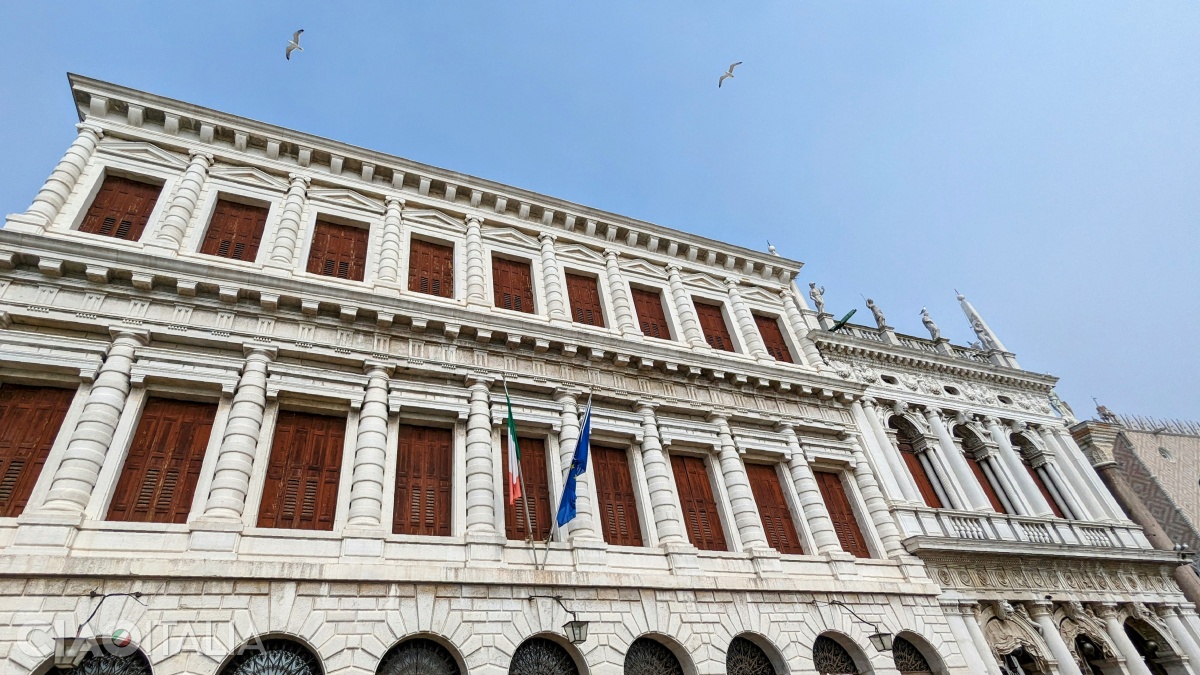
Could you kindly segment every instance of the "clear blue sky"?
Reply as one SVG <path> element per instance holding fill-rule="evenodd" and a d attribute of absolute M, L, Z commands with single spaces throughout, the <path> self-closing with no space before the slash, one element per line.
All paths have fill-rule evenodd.
<path fill-rule="evenodd" d="M 1092 411 L 1092 395 L 1118 412 L 1200 419 L 1200 10 L 1195 2 L 689 2 L 465 2 L 4 3 L 0 10 L 0 210 L 22 212 L 74 136 L 74 116 L 64 73 L 71 71 L 438 165 L 761 250 L 769 239 L 783 254 L 806 262 L 800 281 L 825 284 L 830 308 L 841 313 L 873 296 L 899 331 L 924 334 L 917 314 L 924 305 L 956 343 L 974 339 L 954 300 L 954 288 L 964 291 L 1026 368 L 1061 376 L 1060 393 L 1084 417 Z M 283 60 L 287 36 L 303 27 L 305 52 Z M 716 78 L 735 59 L 746 62 L 720 90 Z"/>

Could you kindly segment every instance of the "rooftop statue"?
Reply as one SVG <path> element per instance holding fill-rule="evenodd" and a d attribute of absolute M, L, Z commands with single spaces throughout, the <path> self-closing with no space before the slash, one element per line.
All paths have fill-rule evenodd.
<path fill-rule="evenodd" d="M 926 308 L 924 306 L 921 311 L 921 316 L 923 324 L 930 333 L 932 340 L 936 341 L 941 339 L 941 335 L 940 330 L 929 314 Z"/>
<path fill-rule="evenodd" d="M 873 299 L 866 299 L 866 304 L 873 314 L 878 327 L 881 330 L 888 328 L 885 317 L 880 308 L 874 303 Z"/>
<path fill-rule="evenodd" d="M 822 314 L 825 313 L 825 303 L 823 299 L 823 294 L 826 290 L 823 286 L 818 289 L 815 282 L 810 282 L 810 290 L 809 295 L 816 307 L 818 314 Z"/>

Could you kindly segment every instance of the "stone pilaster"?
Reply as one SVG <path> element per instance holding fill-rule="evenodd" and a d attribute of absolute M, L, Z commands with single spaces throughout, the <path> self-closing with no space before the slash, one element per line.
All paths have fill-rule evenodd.
<path fill-rule="evenodd" d="M 738 329 L 741 334 L 750 356 L 758 360 L 775 361 L 767 351 L 751 311 L 745 303 L 738 290 L 739 280 L 731 277 L 725 280 L 729 300 Z"/>
<path fill-rule="evenodd" d="M 617 250 L 609 249 L 604 252 L 607 279 L 615 311 L 617 327 L 624 336 L 631 337 L 641 337 L 641 335 L 633 309 L 628 287 L 619 268 Z"/>
<path fill-rule="evenodd" d="M 889 493 L 892 497 L 912 503 L 925 504 L 899 453 L 899 449 L 894 446 L 884 430 L 873 399 L 866 398 L 861 401 L 856 400 L 851 403 L 851 414 L 860 421 L 860 426 L 865 426 L 863 433 L 873 439 L 890 473 L 884 480 Z M 872 445 L 868 443 L 868 449 Z"/>
<path fill-rule="evenodd" d="M 382 519 L 384 492 L 384 478 L 388 438 L 388 398 L 391 367 L 378 362 L 368 362 L 365 367 L 368 379 L 364 399 L 359 415 L 350 494 L 348 527 L 379 529 L 383 527 Z"/>
<path fill-rule="evenodd" d="M 102 128 L 92 123 L 84 122 L 77 125 L 78 135 L 35 197 L 25 214 L 35 225 L 45 228 L 52 224 L 82 174 L 104 133 Z"/>
<path fill-rule="evenodd" d="M 768 547 L 760 516 L 757 511 L 747 474 L 736 446 L 726 416 L 715 414 L 708 419 L 717 426 L 720 447 L 718 456 L 724 482 L 733 514 L 734 523 L 744 550 L 764 549 Z"/>
<path fill-rule="evenodd" d="M 784 424 L 780 428 L 786 439 L 790 453 L 788 464 L 789 472 L 794 483 L 806 523 L 814 542 L 817 554 L 836 553 L 843 552 L 840 543 L 816 481 L 793 427 Z"/>
<path fill-rule="evenodd" d="M 543 233 L 538 237 L 540 244 L 540 254 L 542 265 L 542 277 L 548 314 L 549 318 L 554 322 L 569 324 L 571 319 L 568 309 L 569 301 L 566 296 L 565 280 L 560 266 L 557 260 L 554 247 L 555 236 L 549 233 Z"/>
<path fill-rule="evenodd" d="M 300 229 L 302 213 L 310 180 L 307 176 L 294 173 L 289 175 L 289 187 L 283 203 L 269 262 L 271 266 L 291 271 Z"/>
<path fill-rule="evenodd" d="M 236 389 L 221 443 L 215 470 L 203 516 L 204 520 L 239 520 L 243 515 L 266 406 L 266 384 L 270 365 L 278 354 L 274 347 L 246 347 L 245 363 Z"/>
<path fill-rule="evenodd" d="M 824 365 L 824 361 L 815 345 L 809 336 L 809 327 L 795 301 L 796 296 L 792 286 L 787 289 L 780 291 L 780 298 L 785 317 L 797 340 L 802 352 L 800 356 L 806 365 L 818 368 Z"/>
<path fill-rule="evenodd" d="M 672 299 L 679 317 L 684 339 L 693 347 L 707 349 L 708 346 L 701 331 L 692 301 L 685 288 L 681 276 L 681 267 L 677 265 L 669 265 L 667 269 L 669 277 L 669 285 Z"/>
<path fill-rule="evenodd" d="M 641 417 L 643 430 L 641 450 L 658 539 L 663 544 L 675 544 L 688 543 L 683 533 L 682 521 L 674 500 L 669 470 L 663 451 L 655 414 L 655 404 L 639 401 L 634 411 Z"/>
<path fill-rule="evenodd" d="M 405 200 L 394 196 L 389 196 L 386 200 L 386 207 L 383 224 L 379 263 L 379 282 L 391 284 L 399 284 L 401 275 L 400 266 L 400 259 L 402 244 L 402 216 Z"/>
<path fill-rule="evenodd" d="M 853 475 L 861 493 L 868 513 L 884 549 L 884 554 L 889 557 L 894 557 L 904 552 L 900 539 L 900 534 L 888 508 L 887 504 L 880 491 L 873 473 L 860 445 L 857 442 L 853 453 L 854 459 Z"/>
<path fill-rule="evenodd" d="M 938 441 L 942 454 L 966 496 L 970 508 L 974 510 L 987 511 L 994 511 L 982 489 L 962 454 L 955 445 L 944 423 L 941 411 L 935 408 L 928 408 L 924 413 Z"/>
<path fill-rule="evenodd" d="M 468 376 L 469 402 L 466 437 L 466 491 L 467 509 L 466 528 L 468 533 L 496 534 L 495 491 L 493 476 L 493 466 L 492 427 L 490 401 L 491 378 L 476 376 Z"/>
<path fill-rule="evenodd" d="M 1110 640 L 1124 659 L 1126 668 L 1131 675 L 1153 675 L 1134 645 L 1124 630 L 1124 625 L 1117 606 L 1111 603 L 1100 603 L 1093 608 L 1095 612 L 1104 622 L 1107 634 Z M 1078 675 L 1077 670 L 1067 675 Z"/>
<path fill-rule="evenodd" d="M 486 264 L 482 241 L 482 217 L 470 213 L 466 218 L 465 254 L 466 262 L 466 300 L 468 305 L 479 306 L 489 306 L 486 291 Z"/>
<path fill-rule="evenodd" d="M 158 228 L 155 238 L 155 243 L 173 252 L 177 252 L 182 245 L 187 226 L 195 210 L 208 173 L 213 161 L 213 155 L 194 149 L 190 154 L 190 161 L 181 178 Z"/>

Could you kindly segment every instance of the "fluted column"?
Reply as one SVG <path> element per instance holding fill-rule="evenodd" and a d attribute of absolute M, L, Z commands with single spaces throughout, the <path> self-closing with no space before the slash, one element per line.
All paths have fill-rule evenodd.
<path fill-rule="evenodd" d="M 213 161 L 213 155 L 193 149 L 190 154 L 190 161 L 181 178 L 159 227 L 155 239 L 157 243 L 177 252 L 182 244 L 187 226 L 194 212 L 209 169 Z"/>
<path fill-rule="evenodd" d="M 1047 516 L 1053 513 L 1051 508 L 1031 478 L 1018 453 L 1001 427 L 997 419 L 992 417 L 986 417 L 984 422 L 993 440 L 999 447 L 1000 458 L 1008 467 L 1031 510 L 1031 515 Z"/>
<path fill-rule="evenodd" d="M 1053 607 L 1050 602 L 1030 602 L 1025 604 L 1031 617 L 1038 625 L 1043 639 L 1056 661 L 1060 675 L 1082 675 L 1073 655 L 1061 634 L 1058 626 L 1051 615 Z"/>
<path fill-rule="evenodd" d="M 1065 480 L 1056 463 L 1049 456 L 1045 463 L 1039 468 L 1043 479 L 1053 496 L 1057 496 L 1067 512 L 1067 517 L 1079 520 L 1091 520 L 1090 515 L 1083 510 L 1078 497 L 1069 482 Z"/>
<path fill-rule="evenodd" d="M 130 389 L 130 375 L 137 347 L 146 345 L 150 339 L 144 331 L 114 331 L 114 339 L 91 387 L 77 424 L 71 435 L 61 463 L 55 473 L 44 506 L 45 510 L 81 512 L 86 508 L 97 481 Z"/>
<path fill-rule="evenodd" d="M 486 306 L 490 305 L 486 293 L 486 264 L 482 240 L 482 217 L 470 213 L 466 218 L 465 257 L 466 261 L 466 300 L 468 305 Z"/>
<path fill-rule="evenodd" d="M 49 226 L 58 214 L 83 172 L 104 133 L 100 127 L 91 123 L 85 122 L 77 125 L 78 135 L 35 197 L 25 214 L 39 219 L 43 227 Z"/>
<path fill-rule="evenodd" d="M 735 278 L 730 277 L 725 280 L 727 292 L 737 325 L 745 343 L 750 356 L 756 359 L 773 360 L 766 348 L 753 316 L 750 310 L 742 298 L 738 289 L 739 281 Z"/>
<path fill-rule="evenodd" d="M 883 428 L 876 410 L 875 401 L 869 397 L 861 401 L 856 400 L 851 403 L 852 414 L 860 421 L 860 426 L 864 426 L 863 433 L 868 434 L 873 438 L 889 470 L 891 481 L 884 481 L 890 494 L 905 501 L 920 504 L 925 504 L 913 479 L 909 473 L 898 448 L 893 445 Z"/>
<path fill-rule="evenodd" d="M 733 518 L 744 550 L 768 547 L 760 516 L 757 511 L 747 474 L 737 449 L 726 417 L 722 415 L 713 415 L 708 419 L 717 426 L 720 447 L 718 455 L 723 478 L 733 514 Z"/>
<path fill-rule="evenodd" d="M 566 389 L 557 389 L 555 393 L 555 401 L 561 405 L 561 428 L 559 436 L 560 463 L 565 472 L 570 469 L 581 430 L 581 424 L 578 407 L 577 394 L 573 391 Z M 576 478 L 576 516 L 569 524 L 569 540 L 596 538 L 592 517 L 591 494 L 589 488 L 590 479 L 593 472 L 593 463 L 590 457 L 585 472 Z"/>
<path fill-rule="evenodd" d="M 289 175 L 290 184 L 282 206 L 281 213 L 271 252 L 271 265 L 288 269 L 292 267 L 301 224 L 302 213 L 310 180 L 307 176 L 293 173 Z"/>
<path fill-rule="evenodd" d="M 628 336 L 632 335 L 637 336 L 641 335 L 633 309 L 629 289 L 620 270 L 618 262 L 618 251 L 609 249 L 604 252 L 607 279 L 613 303 L 618 328 L 622 334 Z"/>
<path fill-rule="evenodd" d="M 962 454 L 955 445 L 943 421 L 941 411 L 935 408 L 930 408 L 925 411 L 926 417 L 938 441 L 942 453 L 966 496 L 969 505 L 973 510 L 994 511 L 990 503 Z"/>
<path fill-rule="evenodd" d="M 1191 633 L 1184 624 L 1176 607 L 1165 605 L 1159 605 L 1153 609 L 1159 617 L 1163 619 L 1172 635 L 1182 650 L 1186 654 L 1193 669 L 1200 667 L 1200 647 L 1193 638 Z"/>
<path fill-rule="evenodd" d="M 809 336 L 809 328 L 794 300 L 795 296 L 791 287 L 779 292 L 784 314 L 801 348 L 804 364 L 816 367 L 823 364 L 823 360 L 817 348 Z"/>
<path fill-rule="evenodd" d="M 900 543 L 901 537 L 895 522 L 881 493 L 874 475 L 860 445 L 856 442 L 853 454 L 855 462 L 854 476 L 875 529 L 883 546 L 885 555 L 890 557 L 901 553 L 903 549 Z"/>
<path fill-rule="evenodd" d="M 672 494 L 672 481 L 663 451 L 655 414 L 655 404 L 644 402 L 636 403 L 635 411 L 642 419 L 643 434 L 641 449 L 656 530 L 661 544 L 677 544 L 688 543 L 683 533 L 682 521 Z"/>
<path fill-rule="evenodd" d="M 466 500 L 467 504 L 466 525 L 467 533 L 496 534 L 495 491 L 493 476 L 493 466 L 492 427 L 490 397 L 491 378 L 468 375 L 469 403 L 466 438 Z"/>
<path fill-rule="evenodd" d="M 266 404 L 266 384 L 270 365 L 278 352 L 274 347 L 245 347 L 246 358 L 233 400 L 219 450 L 214 476 L 206 503 L 204 517 L 212 519 L 240 519 L 244 511 L 257 445 L 260 437 Z"/>
<path fill-rule="evenodd" d="M 684 286 L 681 276 L 681 266 L 672 264 L 667 267 L 671 294 L 680 322 L 684 339 L 694 347 L 708 347 L 699 324 L 692 301 Z"/>
<path fill-rule="evenodd" d="M 1096 606 L 1096 613 L 1104 622 L 1109 638 L 1126 661 L 1126 667 L 1131 675 L 1152 675 L 1150 670 L 1132 642 L 1126 633 L 1116 605 L 1109 603 L 1104 603 Z"/>
<path fill-rule="evenodd" d="M 400 259 L 402 243 L 402 216 L 405 200 L 394 196 L 389 196 L 386 200 L 386 207 L 383 224 L 379 263 L 379 278 L 381 282 L 396 284 L 400 279 Z"/>
<path fill-rule="evenodd" d="M 795 486 L 806 523 L 816 547 L 815 553 L 820 554 L 843 551 L 813 473 L 793 427 L 784 424 L 780 429 L 784 435 L 790 452 L 788 464 L 790 474 Z"/>
<path fill-rule="evenodd" d="M 1034 427 L 1046 448 L 1057 448 L 1055 466 L 1064 474 L 1064 479 L 1072 486 L 1081 503 L 1082 508 L 1086 513 L 1085 518 L 1092 520 L 1098 520 L 1112 517 L 1103 504 L 1097 499 L 1093 486 L 1089 482 L 1086 476 L 1082 475 L 1079 467 L 1072 456 L 1071 448 L 1061 446 L 1051 431 L 1044 426 L 1040 425 Z M 1095 475 L 1094 471 L 1089 467 L 1085 469 Z"/>
<path fill-rule="evenodd" d="M 389 413 L 388 403 L 389 385 L 391 368 L 383 363 L 368 362 L 365 367 L 368 379 L 364 399 L 359 415 L 350 496 L 348 526 L 354 527 L 375 528 L 382 526 L 382 516 Z"/>
<path fill-rule="evenodd" d="M 993 445 L 989 446 L 991 453 L 985 461 L 981 460 L 980 465 L 984 472 L 999 488 L 996 492 L 1009 513 L 1025 516 L 1034 515 L 1033 511 L 1026 499 L 1025 495 L 1016 479 L 1009 471 L 1008 467 L 1001 459 L 999 449 Z"/>
<path fill-rule="evenodd" d="M 557 260 L 554 247 L 555 235 L 548 233 L 542 233 L 539 237 L 542 268 L 543 272 L 542 277 L 549 319 L 553 321 L 571 323 L 571 318 L 568 309 L 568 300 L 566 296 L 565 280 L 560 266 Z"/>

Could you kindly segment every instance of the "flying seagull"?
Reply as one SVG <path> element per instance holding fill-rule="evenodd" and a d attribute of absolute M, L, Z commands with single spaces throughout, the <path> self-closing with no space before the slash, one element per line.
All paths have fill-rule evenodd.
<path fill-rule="evenodd" d="M 853 315 L 856 313 L 857 309 L 853 309 L 841 319 L 828 329 L 829 332 L 835 332 L 845 326 Z"/>
<path fill-rule="evenodd" d="M 299 44 L 300 35 L 304 32 L 304 29 L 300 29 L 294 33 L 286 49 L 285 58 L 289 61 L 291 53 L 296 50 L 303 51 Z"/>
<path fill-rule="evenodd" d="M 739 61 L 731 64 L 728 68 L 726 72 L 720 77 L 718 85 L 719 89 L 723 83 L 725 79 L 734 77 L 733 72 L 734 68 L 743 63 Z"/>

